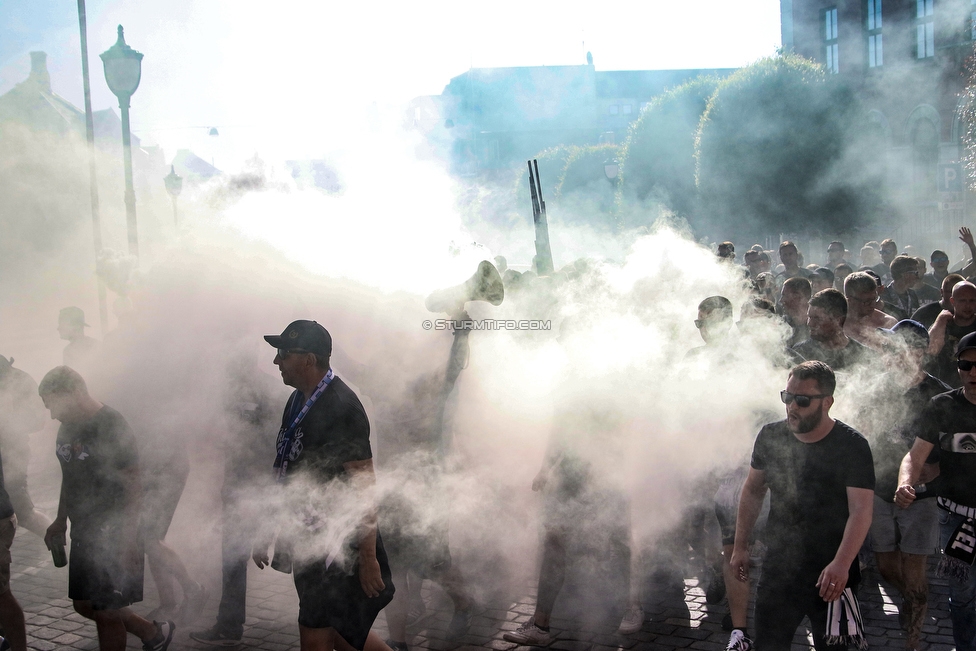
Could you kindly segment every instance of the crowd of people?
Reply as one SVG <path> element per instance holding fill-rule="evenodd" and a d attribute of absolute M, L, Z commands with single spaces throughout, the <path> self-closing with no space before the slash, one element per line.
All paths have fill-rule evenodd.
<path fill-rule="evenodd" d="M 899 617 L 908 650 L 921 648 L 927 610 L 929 557 L 939 553 L 939 573 L 948 579 L 953 636 L 959 651 L 976 651 L 976 480 L 976 346 L 976 242 L 965 227 L 959 231 L 972 256 L 953 273 L 946 252 L 935 250 L 927 263 L 889 240 L 865 244 L 855 265 L 842 242 L 829 243 L 825 265 L 804 266 L 798 246 L 784 241 L 775 254 L 756 244 L 736 267 L 735 244 L 723 241 L 716 253 L 750 293 L 735 322 L 733 302 L 723 296 L 702 297 L 694 323 L 704 344 L 687 352 L 686 360 L 714 360 L 737 354 L 740 342 L 773 323 L 783 335 L 763 352 L 788 378 L 780 396 L 787 418 L 765 418 L 748 462 L 707 487 L 721 535 L 713 553 L 703 552 L 712 573 L 705 599 L 711 604 L 728 597 L 729 651 L 789 649 L 796 629 L 808 616 L 817 651 L 867 644 L 856 595 L 870 553 L 882 577 L 900 594 Z M 444 406 L 467 359 L 467 329 L 457 329 L 446 373 L 417 379 L 404 399 L 412 408 L 390 436 L 389 468 L 407 469 L 401 491 L 376 496 L 369 416 L 355 390 L 334 372 L 332 336 L 320 323 L 301 319 L 266 339 L 290 396 L 276 404 L 276 387 L 246 356 L 230 363 L 224 408 L 239 443 L 227 448 L 222 491 L 222 584 L 217 618 L 211 627 L 189 634 L 201 644 L 232 647 L 241 643 L 246 613 L 246 577 L 249 563 L 292 574 L 299 598 L 298 624 L 302 651 L 409 651 L 408 626 L 424 617 L 419 587 L 426 578 L 441 585 L 455 605 L 447 636 L 459 640 L 479 606 L 450 552 L 448 504 L 440 503 L 436 481 L 442 471 Z M 0 623 L 4 648 L 27 649 L 24 615 L 10 588 L 11 543 L 19 525 L 44 538 L 56 562 L 67 544 L 68 595 L 78 613 L 95 622 L 101 650 L 123 650 L 131 633 L 149 650 L 167 650 L 177 625 L 190 624 L 210 597 L 165 540 L 189 474 L 189 456 L 180 444 L 140 441 L 123 414 L 93 396 L 85 376 L 100 343 L 86 335 L 84 312 L 71 306 L 58 315 L 65 361 L 39 382 L 0 357 Z M 634 634 L 645 624 L 641 592 L 642 552 L 632 540 L 628 497 L 600 460 L 623 426 L 612 406 L 592 399 L 571 372 L 533 490 L 543 492 L 541 562 L 535 611 L 529 620 L 502 635 L 508 642 L 545 647 L 555 639 L 549 621 L 575 553 L 604 554 L 612 571 L 627 579 L 618 634 Z M 27 489 L 28 436 L 44 426 L 42 406 L 60 423 L 55 450 L 62 475 L 58 512 L 53 519 L 35 508 Z M 830 416 L 838 388 L 852 377 L 877 377 L 862 411 L 847 424 Z M 291 495 L 290 516 L 267 523 L 258 495 Z M 142 600 L 146 564 L 157 588 L 159 606 L 144 618 L 129 607 Z M 321 491 L 331 511 L 344 510 L 341 535 L 314 501 Z M 370 629 L 384 607 L 390 633 L 386 641 Z M 750 584 L 757 576 L 755 618 L 749 627 Z M 569 317 L 560 324 L 559 342 L 572 335 L 576 323 Z M 521 281 L 498 261 L 508 287 Z M 687 516 L 695 529 L 703 527 L 700 510 Z M 462 300 L 452 318 L 468 319 Z"/>

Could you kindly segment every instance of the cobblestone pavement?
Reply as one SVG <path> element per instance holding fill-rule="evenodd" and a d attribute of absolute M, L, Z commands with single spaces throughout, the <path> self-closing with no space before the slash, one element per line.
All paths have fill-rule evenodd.
<path fill-rule="evenodd" d="M 557 636 L 551 647 L 555 651 L 654 651 L 675 649 L 724 650 L 729 636 L 720 624 L 727 611 L 726 604 L 706 605 L 703 586 L 698 579 L 661 578 L 660 573 L 645 578 L 643 604 L 647 618 L 641 631 L 628 637 L 615 634 L 621 613 L 619 608 L 596 613 L 586 606 L 587 583 L 568 581 L 553 616 L 552 627 Z M 74 612 L 67 596 L 67 570 L 55 568 L 40 538 L 20 529 L 12 549 L 12 589 L 25 611 L 29 646 L 40 651 L 59 649 L 97 649 L 95 626 Z M 441 651 L 488 649 L 496 651 L 529 651 L 502 640 L 502 633 L 529 619 L 533 611 L 534 588 L 527 585 L 521 594 L 485 599 L 466 636 L 451 643 L 444 640 L 453 609 L 445 594 L 428 583 L 424 591 L 429 617 L 409 630 L 411 647 Z M 241 648 L 280 651 L 298 648 L 297 599 L 290 576 L 267 569 L 259 572 L 251 566 L 248 579 L 248 618 Z M 896 602 L 886 584 L 879 585 L 876 570 L 868 569 L 859 594 L 871 648 L 904 648 L 904 638 L 898 626 Z M 929 620 L 924 629 L 924 641 L 932 651 L 953 649 L 947 602 L 947 589 L 943 581 L 931 581 Z M 179 627 L 171 649 L 205 649 L 188 637 L 188 631 L 206 627 L 214 621 L 219 594 L 212 597 L 194 625 Z M 52 480 L 32 482 L 32 494 L 40 509 L 55 512 L 58 486 Z M 147 574 L 145 601 L 133 607 L 143 615 L 157 605 L 153 583 Z M 794 649 L 805 649 L 813 647 L 805 635 L 797 633 Z M 385 618 L 381 613 L 374 629 L 386 637 Z M 42 476 L 52 478 L 52 466 L 46 466 Z M 131 635 L 129 649 L 142 648 Z M 32 464 L 32 480 L 40 473 Z"/>

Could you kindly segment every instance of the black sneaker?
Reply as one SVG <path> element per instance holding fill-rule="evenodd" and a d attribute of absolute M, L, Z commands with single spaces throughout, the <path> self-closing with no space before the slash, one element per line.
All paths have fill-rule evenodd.
<path fill-rule="evenodd" d="M 404 642 L 397 642 L 390 639 L 386 639 L 386 645 L 393 651 L 409 651 L 408 645 Z"/>
<path fill-rule="evenodd" d="M 705 597 L 706 603 L 711 605 L 718 604 L 725 596 L 726 592 L 726 588 L 723 574 L 719 572 L 709 571 L 710 580 L 705 591 Z"/>
<path fill-rule="evenodd" d="M 144 641 L 143 647 L 144 651 L 166 651 L 172 641 L 176 626 L 172 621 L 160 622 L 154 621 L 158 631 L 157 635 L 149 641 Z"/>
<path fill-rule="evenodd" d="M 473 616 L 473 607 L 466 610 L 456 610 L 449 624 L 446 639 L 452 641 L 466 634 L 470 626 L 471 620 Z"/>
<path fill-rule="evenodd" d="M 190 638 L 205 645 L 221 647 L 233 647 L 241 644 L 241 635 L 234 636 L 224 631 L 216 625 L 211 628 L 203 631 L 197 631 L 189 633 Z"/>

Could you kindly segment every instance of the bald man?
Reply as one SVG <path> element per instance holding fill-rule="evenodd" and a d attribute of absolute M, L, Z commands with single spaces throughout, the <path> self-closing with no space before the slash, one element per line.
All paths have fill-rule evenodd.
<path fill-rule="evenodd" d="M 943 310 L 936 319 L 929 331 L 930 339 L 928 354 L 935 357 L 933 374 L 954 388 L 960 387 L 961 383 L 955 362 L 955 349 L 960 339 L 971 332 L 976 332 L 976 285 L 966 280 L 955 284 L 952 290 L 950 301 L 953 311 Z"/>

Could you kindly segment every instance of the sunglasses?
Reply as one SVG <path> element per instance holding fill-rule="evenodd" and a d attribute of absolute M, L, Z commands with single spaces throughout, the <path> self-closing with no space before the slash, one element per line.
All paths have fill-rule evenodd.
<path fill-rule="evenodd" d="M 931 260 L 932 265 L 933 264 L 946 264 L 950 263 L 948 258 L 937 258 Z"/>
<path fill-rule="evenodd" d="M 277 354 L 279 358 L 283 359 L 287 358 L 290 354 L 303 354 L 308 352 L 301 349 L 287 349 L 277 348 Z"/>
<path fill-rule="evenodd" d="M 795 401 L 799 408 L 804 408 L 809 407 L 813 399 L 821 399 L 829 396 L 827 394 L 807 395 L 799 395 L 790 393 L 784 390 L 780 392 L 781 401 L 785 404 L 788 405 Z"/>
<path fill-rule="evenodd" d="M 962 360 L 957 360 L 957 368 L 961 371 L 966 372 L 970 372 L 974 368 L 976 368 L 976 362 L 972 361 Z"/>

